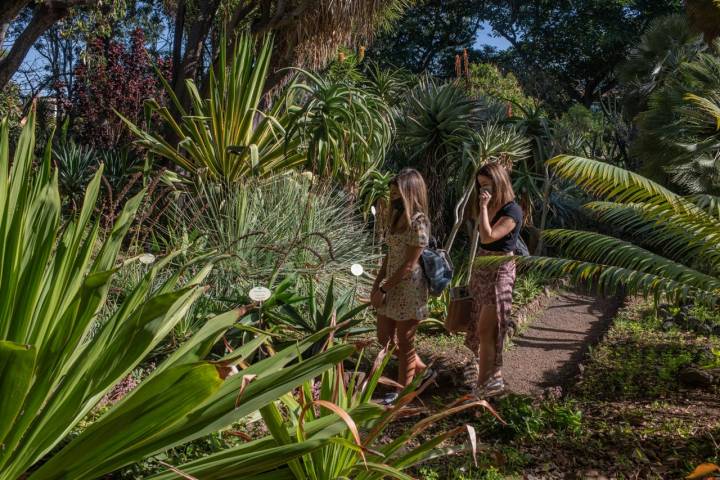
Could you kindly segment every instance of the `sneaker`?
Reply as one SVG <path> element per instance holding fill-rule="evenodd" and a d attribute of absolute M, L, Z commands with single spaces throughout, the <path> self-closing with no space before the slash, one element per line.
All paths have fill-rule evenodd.
<path fill-rule="evenodd" d="M 378 404 L 387 406 L 391 405 L 396 402 L 399 396 L 400 395 L 396 392 L 390 392 L 383 396 L 378 402 Z"/>
<path fill-rule="evenodd" d="M 486 399 L 501 396 L 506 392 L 506 384 L 501 376 L 496 376 L 489 379 L 481 386 L 476 387 L 473 391 L 473 394 L 479 399 Z"/>

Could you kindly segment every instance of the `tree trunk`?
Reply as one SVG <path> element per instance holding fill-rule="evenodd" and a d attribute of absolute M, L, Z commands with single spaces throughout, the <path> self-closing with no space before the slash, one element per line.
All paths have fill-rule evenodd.
<path fill-rule="evenodd" d="M 546 226 L 550 200 L 551 186 L 551 181 L 549 173 L 549 167 L 545 164 L 545 178 L 543 196 L 543 207 L 540 221 L 538 242 L 534 254 L 537 255 L 542 255 L 542 251 L 544 247 L 543 236 L 542 236 Z"/>
<path fill-rule="evenodd" d="M 211 0 L 202 3 L 202 7 L 188 32 L 184 57 L 173 84 L 174 91 L 183 107 L 188 108 L 190 104 L 190 97 L 185 85 L 186 79 L 197 79 L 201 66 L 202 56 L 204 44 L 212 26 L 213 21 L 221 0 Z"/>

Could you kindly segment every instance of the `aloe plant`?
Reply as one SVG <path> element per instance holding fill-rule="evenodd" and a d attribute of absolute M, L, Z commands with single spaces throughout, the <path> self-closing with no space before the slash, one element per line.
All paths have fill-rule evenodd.
<path fill-rule="evenodd" d="M 202 282 L 213 266 L 200 264 L 192 277 L 180 269 L 159 282 L 160 272 L 177 254 L 172 254 L 153 265 L 111 313 L 103 311 L 111 279 L 119 267 L 117 259 L 124 238 L 142 199 L 142 192 L 129 200 L 106 238 L 99 238 L 99 225 L 92 215 L 100 187 L 102 167 L 90 182 L 79 213 L 62 223 L 57 171 L 52 171 L 49 147 L 38 169 L 33 168 L 35 114 L 31 111 L 10 163 L 7 120 L 0 125 L 0 358 L 0 476 L 0 480 L 15 480 L 31 473 L 29 479 L 95 478 L 132 462 L 215 431 L 260 408 L 345 358 L 354 350 L 352 346 L 339 346 L 301 363 L 287 367 L 320 338 L 328 334 L 327 330 L 244 370 L 241 374 L 223 378 L 226 367 L 250 356 L 266 339 L 261 335 L 217 363 L 204 360 L 213 345 L 236 321 L 239 314 L 234 310 L 211 319 L 131 393 L 68 444 L 59 446 L 73 427 L 170 332 L 204 290 Z M 52 451 L 52 457 L 38 467 L 37 463 Z"/>
<path fill-rule="evenodd" d="M 193 103 L 190 112 L 184 108 L 167 81 L 161 77 L 165 90 L 180 118 L 176 118 L 168 107 L 160 105 L 154 98 L 146 103 L 147 112 L 157 115 L 178 140 L 177 146 L 159 134 L 145 131 L 118 113 L 138 139 L 137 143 L 159 156 L 170 160 L 192 174 L 203 173 L 212 179 L 233 182 L 252 176 L 263 176 L 295 167 L 304 163 L 304 156 L 298 148 L 298 140 L 286 136 L 287 120 L 284 97 L 274 98 L 273 106 L 264 112 L 262 108 L 264 87 L 268 76 L 272 46 L 271 37 L 265 37 L 254 55 L 256 43 L 249 35 L 241 35 L 235 45 L 232 56 L 228 57 L 225 38 L 219 41 L 220 49 L 217 65 L 209 73 L 209 98 L 205 99 L 194 81 L 188 80 L 185 85 Z"/>

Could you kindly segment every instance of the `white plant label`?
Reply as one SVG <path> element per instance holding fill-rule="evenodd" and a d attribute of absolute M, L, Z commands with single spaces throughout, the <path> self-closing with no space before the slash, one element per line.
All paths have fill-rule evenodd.
<path fill-rule="evenodd" d="M 359 264 L 353 264 L 350 269 L 352 274 L 353 275 L 357 277 L 361 276 L 364 272 L 364 268 Z"/>
<path fill-rule="evenodd" d="M 153 254 L 149 253 L 144 253 L 138 257 L 138 260 L 143 264 L 147 265 L 151 264 L 155 262 L 156 258 Z"/>
<path fill-rule="evenodd" d="M 249 295 L 250 299 L 256 302 L 263 302 L 267 300 L 271 297 L 271 291 L 265 287 L 254 287 L 249 291 Z"/>
<path fill-rule="evenodd" d="M 376 212 L 376 208 L 375 206 L 371 206 L 371 214 L 374 216 L 376 216 L 377 210 Z"/>

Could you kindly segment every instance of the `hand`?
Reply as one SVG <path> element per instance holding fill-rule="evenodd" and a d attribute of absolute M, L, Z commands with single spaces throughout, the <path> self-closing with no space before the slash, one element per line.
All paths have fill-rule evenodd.
<path fill-rule="evenodd" d="M 480 192 L 480 196 L 479 198 L 481 207 L 483 207 L 487 208 L 492 197 L 492 195 L 487 191 L 482 191 Z"/>
<path fill-rule="evenodd" d="M 380 308 L 385 302 L 385 294 L 378 288 L 373 291 L 371 295 L 371 305 L 376 308 Z"/>

